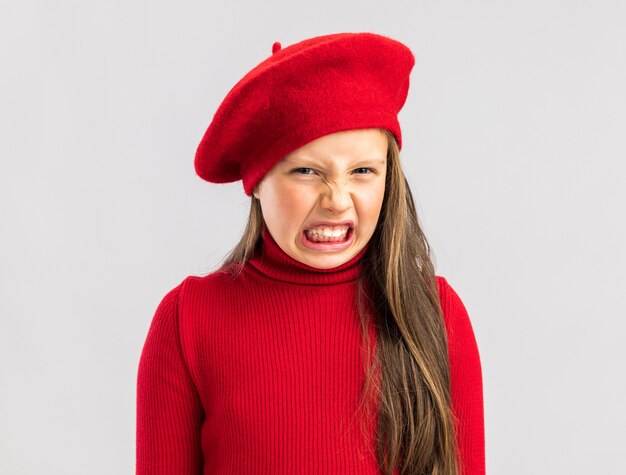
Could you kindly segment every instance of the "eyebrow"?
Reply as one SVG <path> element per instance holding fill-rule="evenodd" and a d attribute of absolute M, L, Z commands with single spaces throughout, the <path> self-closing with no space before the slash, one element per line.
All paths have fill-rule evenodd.
<path fill-rule="evenodd" d="M 365 159 L 357 161 L 356 164 L 376 164 L 383 165 L 386 163 L 386 159 L 381 159 L 373 158 L 371 159 Z M 303 158 L 299 159 L 298 157 L 288 157 L 283 159 L 284 162 L 290 164 L 296 161 L 300 161 L 304 164 L 308 164 L 312 162 L 312 159 L 308 158 Z"/>

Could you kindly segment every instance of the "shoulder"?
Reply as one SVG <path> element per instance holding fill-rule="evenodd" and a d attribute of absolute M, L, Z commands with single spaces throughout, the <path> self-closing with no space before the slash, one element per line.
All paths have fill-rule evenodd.
<path fill-rule="evenodd" d="M 442 276 L 436 276 L 438 290 L 444 321 L 448 335 L 449 343 L 453 344 L 456 342 L 460 343 L 469 339 L 474 339 L 474 333 L 472 324 L 466 307 L 459 295 L 446 278 Z"/>
<path fill-rule="evenodd" d="M 205 295 L 221 288 L 229 286 L 239 280 L 227 272 L 225 266 L 204 275 L 188 275 L 172 287 L 165 291 L 162 298 L 161 305 L 170 305 L 175 302 L 185 303 L 189 298 L 193 298 L 195 294 L 202 293 Z"/>
<path fill-rule="evenodd" d="M 180 304 L 184 307 L 202 305 L 222 297 L 226 294 L 235 291 L 242 283 L 243 279 L 243 275 L 234 276 L 226 270 L 225 266 L 220 268 L 205 275 L 200 276 L 196 275 L 190 275 L 184 278 L 179 285 L 180 289 Z"/>
<path fill-rule="evenodd" d="M 440 302 L 444 312 L 444 316 L 450 313 L 456 313 L 464 311 L 466 312 L 466 309 L 460 297 L 456 291 L 444 276 L 435 275 L 438 289 Z"/>
<path fill-rule="evenodd" d="M 174 285 L 170 287 L 163 293 L 157 308 L 156 313 L 164 318 L 169 314 L 174 315 L 179 313 L 181 308 L 189 304 L 190 301 L 196 298 L 198 294 L 211 295 L 213 289 L 217 286 L 219 286 L 221 281 L 225 280 L 225 276 L 220 275 L 219 271 L 216 271 L 204 276 L 188 275 Z"/>
<path fill-rule="evenodd" d="M 153 332 L 165 325 L 168 325 L 175 321 L 177 317 L 180 293 L 184 282 L 180 282 L 166 291 L 160 300 L 157 306 L 153 317 L 150 331 Z"/>
<path fill-rule="evenodd" d="M 228 306 L 230 300 L 227 296 L 237 292 L 237 288 L 241 286 L 239 278 L 234 278 L 221 268 L 204 276 L 190 275 L 185 277 L 172 287 L 166 290 L 158 306 L 157 312 L 162 319 L 169 319 L 181 330 L 189 327 L 193 328 L 198 322 L 205 321 L 210 315 L 224 311 Z"/>
<path fill-rule="evenodd" d="M 216 315 L 223 315 L 228 309 L 228 303 L 231 299 L 226 298 L 229 277 L 216 271 L 204 276 L 189 275 L 180 280 L 163 293 L 152 320 L 149 332 L 149 338 L 159 342 L 167 341 L 179 348 L 181 354 L 187 362 L 194 353 L 193 349 L 202 335 L 206 334 L 207 324 L 214 319 Z M 165 346 L 162 342 L 155 346 Z"/>

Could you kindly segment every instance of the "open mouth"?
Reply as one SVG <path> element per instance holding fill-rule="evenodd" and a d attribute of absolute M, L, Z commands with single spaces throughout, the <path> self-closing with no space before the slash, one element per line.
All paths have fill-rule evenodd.
<path fill-rule="evenodd" d="M 350 239 L 353 232 L 353 227 L 348 227 L 347 231 L 343 235 L 339 236 L 332 236 L 328 237 L 323 235 L 311 235 L 305 231 L 303 232 L 306 240 L 311 243 L 316 244 L 323 244 L 342 243 L 347 241 Z"/>

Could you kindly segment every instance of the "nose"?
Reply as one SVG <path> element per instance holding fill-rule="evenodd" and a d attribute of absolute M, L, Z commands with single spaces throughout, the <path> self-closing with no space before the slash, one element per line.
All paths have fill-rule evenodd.
<path fill-rule="evenodd" d="M 322 193 L 321 200 L 321 204 L 324 208 L 334 212 L 336 214 L 341 214 L 352 207 L 352 199 L 350 193 L 349 187 L 344 184 L 333 183 L 335 184 L 329 184 Z"/>

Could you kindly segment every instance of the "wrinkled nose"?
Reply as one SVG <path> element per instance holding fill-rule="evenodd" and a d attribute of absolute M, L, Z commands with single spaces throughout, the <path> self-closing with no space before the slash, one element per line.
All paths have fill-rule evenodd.
<path fill-rule="evenodd" d="M 335 186 L 330 186 L 323 191 L 321 199 L 321 205 L 325 208 L 339 214 L 347 210 L 352 207 L 352 199 L 348 187 L 344 185 L 333 185 Z"/>

